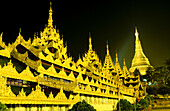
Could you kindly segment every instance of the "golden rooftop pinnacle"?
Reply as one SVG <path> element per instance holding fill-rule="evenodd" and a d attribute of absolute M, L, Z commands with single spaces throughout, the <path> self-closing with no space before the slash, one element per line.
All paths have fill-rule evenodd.
<path fill-rule="evenodd" d="M 92 42 L 91 37 L 91 33 L 89 31 L 89 50 L 92 50 Z"/>
<path fill-rule="evenodd" d="M 107 42 L 107 47 L 106 45 L 107 49 L 107 55 L 109 55 L 109 49 L 108 40 Z"/>
<path fill-rule="evenodd" d="M 53 14 L 52 11 L 53 13 L 52 8 L 52 2 L 50 2 L 50 6 L 49 15 L 48 23 L 48 27 L 53 27 L 53 23 L 52 14 Z"/>
<path fill-rule="evenodd" d="M 140 73 L 143 75 L 145 75 L 146 71 L 148 67 L 152 67 L 151 66 L 148 59 L 145 55 L 142 48 L 141 43 L 139 39 L 139 34 L 137 30 L 137 28 L 135 28 L 135 38 L 136 36 L 135 45 L 135 53 L 134 57 L 132 61 L 132 64 L 130 70 L 132 73 L 136 68 L 139 69 Z"/>

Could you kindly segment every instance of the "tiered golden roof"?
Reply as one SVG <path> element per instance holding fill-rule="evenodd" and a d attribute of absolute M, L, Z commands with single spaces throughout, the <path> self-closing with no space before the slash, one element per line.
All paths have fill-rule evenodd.
<path fill-rule="evenodd" d="M 103 66 L 98 56 L 92 47 L 92 43 L 91 34 L 89 34 L 89 48 L 81 60 L 81 56 L 76 63 L 67 54 L 67 46 L 64 46 L 62 36 L 61 38 L 57 29 L 53 27 L 52 10 L 52 5 L 50 5 L 48 24 L 44 28 L 43 32 L 40 32 L 40 37 L 35 34 L 32 43 L 31 38 L 27 41 L 25 41 L 22 35 L 20 30 L 17 38 L 15 42 L 6 46 L 2 39 L 2 33 L 0 39 L 0 56 L 9 60 L 0 67 L 0 84 L 1 88 L 0 95 L 0 102 L 7 104 L 69 104 L 73 104 L 79 100 L 81 93 L 81 98 L 85 97 L 85 100 L 90 101 L 98 101 L 95 103 L 101 104 L 103 98 L 109 98 L 108 101 L 113 101 L 108 104 L 112 104 L 116 97 L 118 100 L 118 93 L 117 88 L 119 87 L 120 94 L 132 97 L 134 88 L 126 85 L 122 78 L 126 79 L 131 78 L 130 73 L 127 68 L 124 59 L 124 65 L 122 70 L 121 68 L 118 59 L 117 51 L 116 54 L 116 61 L 114 66 L 111 56 L 109 52 L 109 47 L 108 42 L 106 48 L 107 48 L 107 52 Z M 22 88 L 17 97 L 12 91 L 10 87 L 14 85 L 17 86 L 18 84 L 12 82 L 17 80 L 21 80 L 26 83 L 32 83 L 37 84 L 36 88 L 32 87 L 28 84 L 24 85 L 21 84 Z M 24 91 L 24 87 L 28 87 L 32 88 L 31 94 L 27 95 Z M 134 82 L 132 83 L 140 82 L 140 79 L 136 81 L 132 79 L 128 83 Z M 50 90 L 49 96 L 45 95 L 46 90 Z M 63 91 L 71 92 L 68 97 Z M 16 64 L 19 64 L 22 68 L 18 69 Z M 48 89 L 42 88 L 42 86 L 50 88 Z M 8 87 L 6 86 L 6 82 L 10 86 Z M 74 95 L 74 99 L 70 96 Z M 56 97 L 53 96 L 55 92 Z M 3 77 L 7 78 L 9 79 L 4 79 Z M 8 96 L 11 99 L 7 99 Z M 7 94 L 7 96 L 3 95 Z"/>

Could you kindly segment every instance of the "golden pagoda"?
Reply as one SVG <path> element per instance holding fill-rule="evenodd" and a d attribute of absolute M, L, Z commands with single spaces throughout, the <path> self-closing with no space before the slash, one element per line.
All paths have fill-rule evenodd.
<path fill-rule="evenodd" d="M 132 66 L 131 64 L 130 72 L 134 72 L 136 68 L 137 69 L 139 70 L 141 75 L 145 75 L 146 73 L 146 71 L 148 67 L 152 67 L 150 64 L 148 59 L 145 55 L 143 51 L 139 37 L 139 34 L 136 27 L 135 30 L 135 34 L 136 38 L 135 45 L 135 53 L 134 57 L 132 61 Z"/>
<path fill-rule="evenodd" d="M 117 63 L 113 64 L 111 56 L 109 53 L 109 47 L 108 42 L 106 48 L 107 48 L 107 52 L 103 66 L 101 61 L 98 56 L 96 52 L 93 50 L 92 43 L 91 33 L 89 33 L 89 48 L 87 52 L 75 62 L 72 59 L 72 57 L 67 55 L 67 46 L 63 44 L 63 37 L 60 37 L 59 32 L 56 28 L 53 27 L 52 10 L 52 4 L 50 4 L 48 23 L 42 32 L 40 32 L 40 36 L 35 33 L 32 42 L 30 37 L 27 42 L 25 41 L 20 28 L 19 34 L 15 42 L 7 45 L 2 41 L 3 32 L 0 36 L 0 102 L 7 105 L 9 111 L 66 111 L 72 107 L 76 103 L 83 100 L 92 105 L 98 111 L 112 110 L 116 110 L 117 103 L 121 99 L 128 99 L 132 104 L 135 100 L 134 95 L 134 88 L 138 88 L 138 86 L 132 87 L 127 83 L 125 79 L 129 79 L 132 77 L 129 73 L 124 60 L 123 70 L 121 68 L 118 59 L 117 52 L 116 55 L 116 62 Z M 140 83 L 140 79 L 134 81 Z"/>
<path fill-rule="evenodd" d="M 117 74 L 115 68 L 115 67 L 112 60 L 111 56 L 109 52 L 109 46 L 107 41 L 107 47 L 106 45 L 107 51 L 107 55 L 106 53 L 105 60 L 103 65 L 103 69 L 101 70 L 103 70 L 103 74 L 107 76 L 110 77 L 117 76 L 114 74 Z M 107 74 L 108 75 L 106 75 L 106 74 Z"/>

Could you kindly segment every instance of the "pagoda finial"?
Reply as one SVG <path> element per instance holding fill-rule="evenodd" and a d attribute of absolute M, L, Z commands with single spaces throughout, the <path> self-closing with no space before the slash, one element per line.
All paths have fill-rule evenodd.
<path fill-rule="evenodd" d="M 137 30 L 137 27 L 135 27 L 135 35 L 137 39 L 139 36 L 139 34 Z"/>
<path fill-rule="evenodd" d="M 91 33 L 89 31 L 89 50 L 92 50 L 92 43 L 91 40 L 92 42 L 91 37 Z"/>
<path fill-rule="evenodd" d="M 106 45 L 107 49 L 107 55 L 109 55 L 109 51 L 108 40 L 107 42 L 107 47 Z"/>
<path fill-rule="evenodd" d="M 0 36 L 2 37 L 3 36 L 3 32 L 2 31 Z"/>
<path fill-rule="evenodd" d="M 19 36 L 21 36 L 21 28 L 19 28 Z"/>
<path fill-rule="evenodd" d="M 125 59 L 124 57 L 123 62 L 124 66 L 126 66 Z"/>
<path fill-rule="evenodd" d="M 53 23 L 52 14 L 53 10 L 52 12 L 52 2 L 50 2 L 50 6 L 49 15 L 48 23 L 48 27 L 53 27 Z"/>
<path fill-rule="evenodd" d="M 116 49 L 116 62 L 118 62 L 118 58 L 117 51 Z"/>

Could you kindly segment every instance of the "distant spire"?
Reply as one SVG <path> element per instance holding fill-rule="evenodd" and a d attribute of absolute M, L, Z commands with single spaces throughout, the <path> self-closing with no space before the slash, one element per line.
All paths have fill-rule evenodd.
<path fill-rule="evenodd" d="M 136 38 L 135 47 L 136 52 L 138 50 L 142 50 L 141 44 L 139 38 L 139 34 L 137 30 L 137 27 L 135 27 L 135 34 Z"/>
<path fill-rule="evenodd" d="M 137 30 L 137 27 L 135 27 L 135 33 L 136 39 L 139 38 L 139 34 Z"/>
<path fill-rule="evenodd" d="M 116 62 L 118 62 L 118 58 L 117 51 L 116 49 Z"/>
<path fill-rule="evenodd" d="M 3 32 L 2 31 L 0 36 L 2 37 L 3 36 Z"/>
<path fill-rule="evenodd" d="M 89 31 L 89 50 L 92 50 L 92 43 L 91 40 L 92 42 L 91 37 L 91 33 Z"/>
<path fill-rule="evenodd" d="M 106 44 L 107 51 L 107 55 L 109 55 L 109 51 L 108 40 L 107 42 L 107 46 Z"/>
<path fill-rule="evenodd" d="M 48 23 L 48 27 L 53 27 L 53 23 L 52 14 L 53 10 L 52 12 L 52 2 L 50 2 L 50 6 L 49 15 Z"/>
<path fill-rule="evenodd" d="M 19 28 L 19 36 L 21 36 L 21 28 Z"/>
<path fill-rule="evenodd" d="M 2 42 L 3 31 L 0 36 L 0 45 Z"/>
<path fill-rule="evenodd" d="M 124 57 L 123 62 L 124 66 L 126 66 L 125 59 Z"/>

